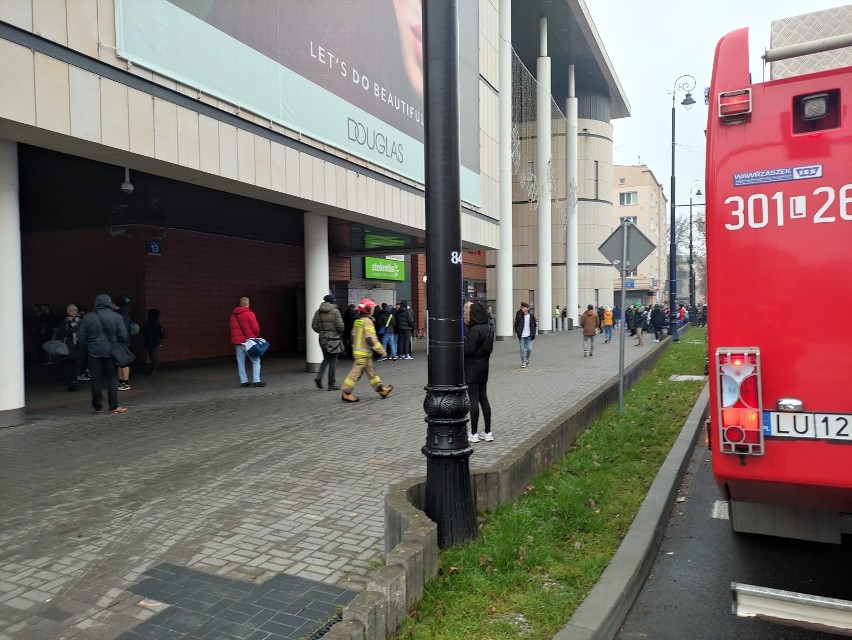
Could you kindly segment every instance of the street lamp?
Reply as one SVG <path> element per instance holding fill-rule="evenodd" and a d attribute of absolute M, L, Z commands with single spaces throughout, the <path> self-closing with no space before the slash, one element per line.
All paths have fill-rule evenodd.
<path fill-rule="evenodd" d="M 678 342 L 679 338 L 676 326 L 678 315 L 676 307 L 676 285 L 677 281 L 676 262 L 676 203 L 675 154 L 675 146 L 676 118 L 675 101 L 678 91 L 686 93 L 681 105 L 688 109 L 696 102 L 692 97 L 691 92 L 696 87 L 696 79 L 690 75 L 681 75 L 674 83 L 672 91 L 671 126 L 671 181 L 670 234 L 670 309 L 668 335 L 673 336 L 673 341 Z"/>
<path fill-rule="evenodd" d="M 422 3 L 424 70 L 424 130 L 426 237 L 426 261 L 429 271 L 426 285 L 429 309 L 427 316 L 429 350 L 426 395 L 423 405 L 427 423 L 426 443 L 421 450 L 428 460 L 423 512 L 436 523 L 438 547 L 443 549 L 475 539 L 478 532 L 469 466 L 473 449 L 465 435 L 470 403 L 464 376 L 461 305 L 460 300 L 462 277 L 461 198 L 459 167 L 458 64 L 458 0 L 426 0 Z"/>
<path fill-rule="evenodd" d="M 693 196 L 704 196 L 699 186 L 696 190 L 697 184 L 695 180 L 690 190 L 689 213 L 689 255 L 688 259 L 689 271 L 689 299 L 690 311 L 695 308 L 695 276 L 693 264 L 693 221 L 692 214 Z"/>

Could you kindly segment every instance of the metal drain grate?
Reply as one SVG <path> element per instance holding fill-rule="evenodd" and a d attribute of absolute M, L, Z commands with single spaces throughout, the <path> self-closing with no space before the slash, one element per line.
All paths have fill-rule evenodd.
<path fill-rule="evenodd" d="M 334 624 L 342 621 L 342 615 L 338 613 L 319 628 L 313 635 L 309 636 L 306 640 L 318 640 L 327 634 Z"/>

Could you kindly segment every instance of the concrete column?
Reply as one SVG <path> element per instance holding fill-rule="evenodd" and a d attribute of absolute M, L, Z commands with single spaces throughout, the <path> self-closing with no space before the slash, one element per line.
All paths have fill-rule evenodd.
<path fill-rule="evenodd" d="M 21 243 L 17 143 L 0 139 L 0 299 L 7 301 L 4 329 L 0 334 L 0 360 L 3 364 L 4 373 L 0 378 L 0 427 L 22 424 L 25 420 L 24 332 L 23 328 L 24 314 L 22 286 Z"/>
<path fill-rule="evenodd" d="M 514 339 L 513 262 L 512 203 L 512 52 L 511 31 L 511 0 L 500 0 L 499 11 L 499 35 L 500 39 L 499 52 L 499 169 L 500 183 L 499 187 L 500 233 L 499 250 L 496 261 L 496 336 L 498 340 Z"/>
<path fill-rule="evenodd" d="M 310 372 L 318 372 L 323 359 L 322 351 L 319 346 L 318 335 L 313 330 L 311 326 L 313 315 L 325 296 L 331 292 L 329 278 L 328 223 L 328 219 L 326 215 L 306 211 L 304 215 L 305 265 L 306 356 L 306 370 Z"/>
<path fill-rule="evenodd" d="M 539 188 L 537 210 L 538 222 L 537 237 L 538 253 L 537 286 L 535 310 L 540 333 L 552 333 L 552 323 L 547 320 L 552 317 L 554 307 L 552 301 L 552 238 L 551 221 L 552 181 L 550 176 L 552 160 L 551 149 L 551 61 L 547 54 L 547 18 L 540 18 L 540 56 L 537 60 L 537 150 L 536 177 Z"/>
<path fill-rule="evenodd" d="M 575 91 L 574 72 L 574 65 L 569 65 L 569 76 L 568 97 L 566 101 L 566 133 L 567 151 L 566 160 L 568 193 L 569 195 L 567 216 L 566 235 L 567 307 L 568 305 L 567 319 L 573 319 L 573 327 L 577 326 L 579 315 L 579 293 L 578 252 L 579 248 L 578 225 L 578 199 L 579 195 L 578 172 L 578 102 Z"/>

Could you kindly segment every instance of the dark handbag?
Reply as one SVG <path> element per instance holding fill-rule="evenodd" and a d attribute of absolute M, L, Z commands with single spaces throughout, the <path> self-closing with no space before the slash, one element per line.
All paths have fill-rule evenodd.
<path fill-rule="evenodd" d="M 100 314 L 96 312 L 95 313 L 102 326 L 104 333 L 111 345 L 111 355 L 119 367 L 126 367 L 131 365 L 136 359 L 135 355 L 130 349 L 126 343 L 122 343 L 116 342 L 111 338 L 106 326 Z"/>
<path fill-rule="evenodd" d="M 324 350 L 331 355 L 337 355 L 345 353 L 345 348 L 341 336 L 333 336 L 324 338 Z"/>
<path fill-rule="evenodd" d="M 118 367 L 128 367 L 135 361 L 136 357 L 135 355 L 125 343 L 112 343 L 111 352 L 112 357 L 116 360 Z"/>

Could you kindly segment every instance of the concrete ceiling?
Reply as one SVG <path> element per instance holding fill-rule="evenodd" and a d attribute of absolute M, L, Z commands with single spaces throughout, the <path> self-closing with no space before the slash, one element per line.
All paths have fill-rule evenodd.
<path fill-rule="evenodd" d="M 540 19 L 545 16 L 548 20 L 548 53 L 552 61 L 552 94 L 559 108 L 564 110 L 568 86 L 568 66 L 574 63 L 576 89 L 578 97 L 585 91 L 593 91 L 610 95 L 611 119 L 630 117 L 630 106 L 583 0 L 512 0 L 512 44 L 516 52 L 527 68 L 535 76 L 536 62 L 540 52 Z"/>

